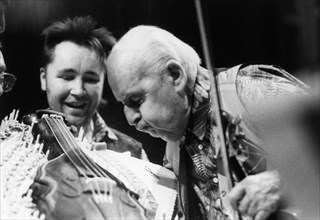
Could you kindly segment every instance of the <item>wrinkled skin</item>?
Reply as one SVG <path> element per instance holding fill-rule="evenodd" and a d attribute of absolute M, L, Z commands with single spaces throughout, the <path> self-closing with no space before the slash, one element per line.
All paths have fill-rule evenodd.
<path fill-rule="evenodd" d="M 272 213 L 276 211 L 280 198 L 279 189 L 280 181 L 277 172 L 270 172 L 266 171 L 259 174 L 248 176 L 240 182 L 236 184 L 234 188 L 230 191 L 229 196 L 230 202 L 234 209 L 239 210 L 241 214 L 249 216 L 255 220 L 263 220 L 268 218 Z"/>
<path fill-rule="evenodd" d="M 137 130 L 147 133 L 154 137 L 159 137 L 166 141 L 177 141 L 182 137 L 186 128 L 190 111 L 188 98 L 185 92 L 186 88 L 186 76 L 182 67 L 174 61 L 169 61 L 165 70 L 161 73 L 154 72 L 154 68 L 152 65 L 145 67 L 140 67 L 136 69 L 127 67 L 128 71 L 115 74 L 108 73 L 108 82 L 117 100 L 123 103 L 125 115 L 129 124 L 136 127 Z M 114 62 L 112 56 L 110 56 L 108 62 Z"/>

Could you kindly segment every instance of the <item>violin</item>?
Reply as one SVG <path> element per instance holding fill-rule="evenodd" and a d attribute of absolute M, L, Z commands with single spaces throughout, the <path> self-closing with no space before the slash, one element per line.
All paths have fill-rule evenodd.
<path fill-rule="evenodd" d="M 91 219 L 148 219 L 152 218 L 152 214 L 139 204 L 138 200 L 139 196 L 134 192 L 130 190 L 117 178 L 115 173 L 112 173 L 96 164 L 92 159 L 88 157 L 78 144 L 66 125 L 63 118 L 60 114 L 53 114 L 50 112 L 51 115 L 44 114 L 42 118 L 37 120 L 36 124 L 33 127 L 33 134 L 39 136 L 44 145 L 45 150 L 51 160 L 39 167 L 34 182 L 30 187 L 32 190 L 32 198 L 38 209 L 41 214 L 45 214 L 46 219 L 70 219 L 74 220 Z"/>

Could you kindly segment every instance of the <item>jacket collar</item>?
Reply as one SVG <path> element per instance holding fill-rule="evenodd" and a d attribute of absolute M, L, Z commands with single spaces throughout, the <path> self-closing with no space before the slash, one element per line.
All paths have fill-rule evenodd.
<path fill-rule="evenodd" d="M 205 135 L 207 122 L 210 108 L 210 75 L 209 71 L 199 66 L 198 69 L 194 87 L 193 92 L 193 96 L 191 110 L 191 114 L 188 125 L 187 132 L 192 132 L 199 140 L 203 140 Z"/>

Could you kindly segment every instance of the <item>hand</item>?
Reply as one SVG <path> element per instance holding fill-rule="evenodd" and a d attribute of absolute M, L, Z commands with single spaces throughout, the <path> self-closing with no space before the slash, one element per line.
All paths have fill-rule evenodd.
<path fill-rule="evenodd" d="M 267 219 L 269 215 L 276 211 L 280 198 L 279 190 L 280 182 L 278 173 L 275 171 L 267 171 L 254 175 L 248 176 L 240 182 L 236 184 L 234 188 L 230 191 L 229 196 L 230 202 L 233 208 L 239 211 L 242 215 L 246 215 L 250 216 L 253 220 L 263 220 Z"/>

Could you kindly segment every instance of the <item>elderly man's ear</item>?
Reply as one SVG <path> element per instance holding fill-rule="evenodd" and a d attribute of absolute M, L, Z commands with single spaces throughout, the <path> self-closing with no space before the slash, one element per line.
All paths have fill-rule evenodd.
<path fill-rule="evenodd" d="M 181 64 L 174 60 L 170 60 L 166 65 L 167 70 L 170 75 L 169 76 L 173 78 L 174 85 L 176 89 L 176 91 L 184 91 L 187 84 L 187 75 L 185 70 L 181 65 Z"/>

